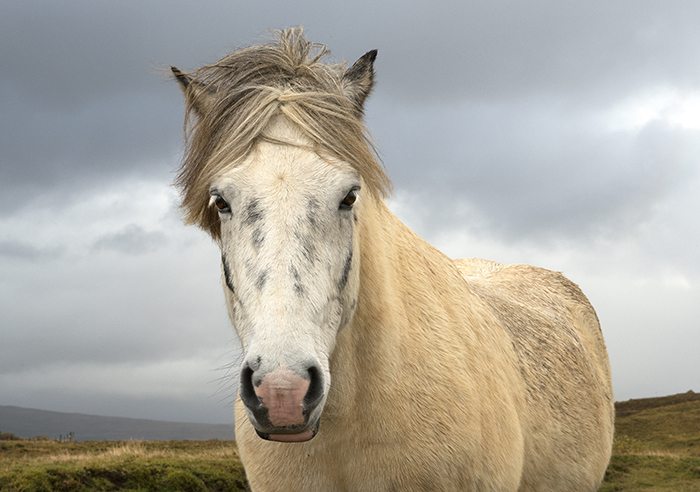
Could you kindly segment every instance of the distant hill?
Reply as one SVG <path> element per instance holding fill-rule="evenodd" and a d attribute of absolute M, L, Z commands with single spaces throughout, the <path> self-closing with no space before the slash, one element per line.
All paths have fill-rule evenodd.
<path fill-rule="evenodd" d="M 65 413 L 23 408 L 12 406 L 0 406 L 0 431 L 12 433 L 16 436 L 28 438 L 43 436 L 56 439 L 73 431 L 76 441 L 91 441 L 142 440 L 146 441 L 171 440 L 208 440 L 212 439 L 235 440 L 234 425 L 185 423 L 126 418 L 97 416 L 77 413 Z M 652 418 L 658 414 L 665 417 L 661 422 L 677 422 L 677 416 L 669 419 L 665 412 L 688 411 L 696 408 L 695 416 L 700 408 L 700 393 L 690 392 L 663 397 L 630 400 L 615 403 L 617 433 L 634 435 L 638 439 L 642 438 L 642 431 L 637 431 L 635 422 L 643 418 Z"/>
<path fill-rule="evenodd" d="M 615 442 L 613 446 L 613 455 L 600 492 L 610 492 L 623 490 L 686 491 L 700 491 L 700 394 L 691 392 L 661 397 L 630 400 L 616 403 Z"/>
<path fill-rule="evenodd" d="M 700 394 L 690 391 L 685 393 L 662 397 L 630 400 L 616 403 L 616 437 L 619 449 L 623 449 L 628 452 L 654 451 L 672 453 L 679 455 L 700 457 Z M 700 480 L 700 467 L 696 475 Z"/>
<path fill-rule="evenodd" d="M 700 393 L 696 393 L 691 390 L 685 393 L 661 397 L 638 399 L 633 399 L 615 403 L 616 417 L 617 419 L 634 415 L 645 410 L 696 401 L 700 401 Z"/>
<path fill-rule="evenodd" d="M 30 438 L 41 436 L 58 439 L 60 435 L 65 437 L 72 431 L 76 441 L 142 440 L 146 441 L 167 440 L 208 440 L 212 439 L 231 440 L 235 438 L 234 425 L 214 424 L 182 423 L 139 419 L 97 416 L 77 413 L 65 413 L 23 408 L 12 406 L 0 406 L 0 431 L 12 433 L 16 436 Z"/>

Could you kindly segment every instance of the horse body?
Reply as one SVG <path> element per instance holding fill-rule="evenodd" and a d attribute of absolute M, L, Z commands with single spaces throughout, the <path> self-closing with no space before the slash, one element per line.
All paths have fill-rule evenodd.
<path fill-rule="evenodd" d="M 239 447 L 253 490 L 348 490 L 463 491 L 514 490 L 525 491 L 597 490 L 607 466 L 612 440 L 612 398 L 608 364 L 595 314 L 576 286 L 555 272 L 519 265 L 501 265 L 483 260 L 451 260 L 412 233 L 380 202 L 372 212 L 364 201 L 360 231 L 362 255 L 358 307 L 350 324 L 338 334 L 330 368 L 334 376 L 319 433 L 312 441 L 294 446 L 265 442 L 257 437 L 238 399 L 236 428 Z M 520 326 L 525 333 L 510 333 Z"/>
<path fill-rule="evenodd" d="M 606 348 L 595 311 L 577 285 L 559 273 L 526 265 L 504 265 L 482 259 L 463 259 L 455 262 L 471 289 L 491 307 L 503 329 L 507 332 L 517 356 L 520 373 L 526 384 L 525 405 L 521 414 L 525 443 L 526 460 L 520 490 L 597 490 L 609 460 L 614 430 L 614 406 L 610 369 Z"/>
<path fill-rule="evenodd" d="M 318 64 L 299 30 L 282 32 L 280 44 L 245 51 L 242 62 L 235 53 L 192 78 L 175 69 L 197 123 L 180 178 L 189 219 L 209 231 L 221 247 L 223 283 L 229 314 L 244 349 L 236 408 L 236 438 L 252 491 L 458 491 L 529 491 L 596 490 L 602 480 L 612 446 L 613 404 L 608 360 L 595 312 L 578 288 L 558 273 L 526 266 L 508 266 L 482 260 L 450 260 L 403 225 L 382 202 L 383 171 L 365 156 L 367 148 L 359 118 L 372 84 L 375 51 L 367 54 L 348 70 Z"/>
<path fill-rule="evenodd" d="M 330 365 L 332 383 L 317 437 L 306 443 L 293 446 L 259 440 L 246 417 L 239 399 L 237 410 L 237 441 L 253 490 L 279 490 L 283 485 L 290 490 L 517 490 L 523 464 L 523 437 L 518 413 L 523 406 L 524 386 L 505 332 L 485 305 L 471 293 L 450 260 L 418 238 L 392 215 L 382 203 L 363 202 L 358 232 L 361 252 L 359 297 L 352 321 L 338 333 Z"/>

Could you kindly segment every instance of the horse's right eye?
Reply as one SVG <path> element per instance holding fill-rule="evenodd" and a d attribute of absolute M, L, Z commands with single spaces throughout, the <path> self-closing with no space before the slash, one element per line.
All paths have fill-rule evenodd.
<path fill-rule="evenodd" d="M 213 202 L 219 212 L 230 212 L 230 208 L 228 203 L 221 197 L 219 196 L 215 196 Z"/>

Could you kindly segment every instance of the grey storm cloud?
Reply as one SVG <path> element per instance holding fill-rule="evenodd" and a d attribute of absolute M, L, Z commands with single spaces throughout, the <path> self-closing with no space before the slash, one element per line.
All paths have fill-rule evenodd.
<path fill-rule="evenodd" d="M 121 232 L 105 235 L 96 240 L 93 245 L 93 249 L 98 250 L 113 250 L 130 255 L 137 255 L 155 251 L 164 246 L 167 240 L 166 236 L 162 232 L 156 231 L 147 231 L 135 224 L 128 224 Z"/>
<path fill-rule="evenodd" d="M 687 391 L 694 380 L 690 347 L 697 347 L 697 286 L 700 281 L 700 120 L 680 125 L 668 116 L 700 97 L 700 3 L 695 1 L 483 2 L 384 0 L 334 3 L 321 0 L 238 2 L 224 0 L 120 2 L 26 0 L 0 3 L 0 390 L 16 404 L 74 411 L 113 412 L 136 417 L 166 415 L 195 420 L 230 421 L 230 408 L 215 408 L 199 390 L 224 374 L 218 368 L 236 362 L 236 347 L 221 294 L 218 252 L 203 232 L 184 227 L 179 218 L 173 180 L 182 149 L 184 106 L 180 90 L 168 77 L 168 63 L 187 70 L 215 61 L 233 49 L 269 39 L 268 29 L 304 25 L 308 39 L 325 43 L 335 59 L 352 62 L 369 50 L 378 49 L 376 86 L 367 108 L 367 123 L 397 191 L 391 205 L 421 236 L 457 255 L 479 255 L 502 261 L 529 262 L 571 273 L 598 308 L 612 357 L 616 388 L 623 397 L 652 396 L 654 391 Z M 675 365 L 655 360 L 683 353 Z"/>
<path fill-rule="evenodd" d="M 658 202 L 672 191 L 674 174 L 691 178 L 693 166 L 700 154 L 700 131 L 671 128 L 666 123 L 652 122 L 631 132 L 607 132 L 602 129 L 604 122 L 591 120 L 585 108 L 548 108 L 547 102 L 520 104 L 464 104 L 383 108 L 381 119 L 374 121 L 382 149 L 393 157 L 390 170 L 398 189 L 410 190 L 431 217 L 432 229 L 455 225 L 466 218 L 461 214 L 464 202 L 492 221 L 492 227 L 511 239 L 534 234 L 564 234 L 581 237 L 602 226 L 614 231 L 646 220 Z M 410 118 L 411 113 L 420 113 L 421 119 Z"/>
<path fill-rule="evenodd" d="M 61 246 L 49 247 L 38 247 L 30 243 L 14 240 L 0 240 L 0 256 L 18 261 L 26 260 L 34 262 L 49 259 L 55 259 L 59 257 L 65 252 L 65 248 Z"/>
<path fill-rule="evenodd" d="M 336 58 L 353 60 L 370 48 L 379 48 L 377 100 L 431 102 L 464 108 L 460 114 L 448 111 L 443 120 L 418 106 L 408 106 L 414 117 L 383 120 L 378 135 L 390 133 L 402 147 L 417 141 L 421 149 L 399 148 L 387 167 L 402 185 L 423 186 L 432 169 L 447 169 L 456 193 L 466 192 L 488 212 L 498 213 L 497 208 L 481 190 L 494 184 L 510 192 L 513 184 L 525 183 L 533 195 L 557 197 L 537 171 L 556 176 L 556 163 L 573 159 L 555 147 L 574 144 L 590 155 L 577 168 L 595 167 L 609 147 L 616 153 L 625 141 L 570 142 L 564 134 L 559 142 L 533 142 L 516 125 L 550 125 L 555 133 L 567 125 L 564 114 L 557 115 L 561 120 L 537 121 L 539 114 L 526 115 L 528 101 L 575 112 L 610 103 L 610 99 L 653 84 L 693 88 L 700 75 L 700 65 L 686 63 L 690 59 L 700 59 L 700 35 L 692 19 L 700 10 L 696 3 L 673 3 L 660 11 L 653 2 L 565 4 L 554 2 L 497 2 L 489 5 L 441 2 L 354 4 L 336 26 L 329 24 L 318 2 L 304 2 L 299 6 L 280 4 L 263 16 L 257 7 L 219 2 L 190 3 L 126 2 L 107 4 L 80 1 L 65 6 L 50 2 L 17 2 L 2 6 L 0 43 L 7 48 L 0 55 L 3 110 L 0 119 L 0 177 L 3 209 L 17 208 L 21 194 L 60 185 L 67 193 L 127 173 L 138 175 L 162 174 L 175 167 L 181 137 L 182 105 L 177 88 L 157 71 L 170 63 L 188 68 L 210 62 L 238 45 L 262 40 L 266 28 L 306 23 L 310 38 L 326 42 Z M 410 139 L 403 139 L 398 130 L 406 120 L 421 125 Z M 527 155 L 510 155 L 505 150 L 523 143 Z M 399 147 L 383 137 L 381 150 Z M 587 199 L 574 191 L 572 206 Z M 384 22 L 399 10 L 401 22 Z M 488 162 L 478 158 L 496 147 Z M 553 218 L 542 223 L 547 227 L 557 220 Z M 442 173 L 435 180 L 443 186 Z"/>

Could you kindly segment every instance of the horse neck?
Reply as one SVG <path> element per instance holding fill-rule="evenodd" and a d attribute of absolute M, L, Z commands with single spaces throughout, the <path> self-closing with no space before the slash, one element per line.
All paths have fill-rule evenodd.
<path fill-rule="evenodd" d="M 363 394 L 371 398 L 373 387 L 376 392 L 382 392 L 382 382 L 395 380 L 413 335 L 422 329 L 421 323 L 430 322 L 431 315 L 443 307 L 436 306 L 435 295 L 439 293 L 442 304 L 459 303 L 449 298 L 468 288 L 449 258 L 428 244 L 407 227 L 380 201 L 372 200 L 362 212 L 359 227 L 361 255 L 360 260 L 360 280 L 357 306 L 353 319 L 338 335 L 336 347 L 331 360 L 332 391 L 336 386 L 337 394 L 328 402 L 338 409 L 347 408 L 358 401 L 358 395 Z"/>

